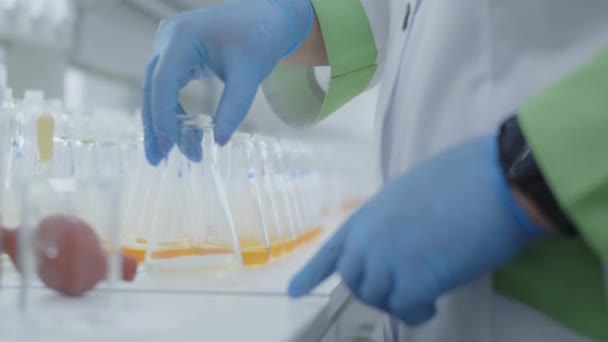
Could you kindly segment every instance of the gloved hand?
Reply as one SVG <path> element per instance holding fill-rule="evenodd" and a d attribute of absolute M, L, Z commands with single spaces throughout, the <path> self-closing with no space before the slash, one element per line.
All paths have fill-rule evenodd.
<path fill-rule="evenodd" d="M 221 5 L 211 6 L 180 14 L 165 20 L 161 23 L 154 46 L 154 50 L 146 70 L 143 91 L 142 114 L 143 118 L 146 156 L 151 164 L 156 165 L 167 156 L 174 144 L 178 144 L 182 152 L 192 161 L 200 161 L 202 157 L 200 142 L 202 138 L 200 132 L 187 131 L 189 136 L 181 136 L 180 121 L 177 116 L 184 113 L 178 101 L 180 90 L 190 81 L 213 73 L 226 84 L 216 114 L 215 140 L 221 145 L 227 142 L 250 108 L 259 86 L 282 58 L 290 54 L 306 39 L 312 28 L 313 12 L 310 0 L 236 0 Z"/>
<path fill-rule="evenodd" d="M 303 296 L 334 272 L 338 272 L 353 294 L 364 302 L 390 313 L 411 325 L 422 324 L 435 314 L 435 302 L 439 296 L 494 270 L 511 259 L 532 240 L 544 234 L 544 230 L 530 219 L 513 197 L 500 169 L 496 140 L 493 136 L 475 139 L 450 149 L 423 163 L 411 171 L 388 183 L 384 189 L 353 215 L 298 275 L 293 279 L 288 292 L 293 297 Z"/>

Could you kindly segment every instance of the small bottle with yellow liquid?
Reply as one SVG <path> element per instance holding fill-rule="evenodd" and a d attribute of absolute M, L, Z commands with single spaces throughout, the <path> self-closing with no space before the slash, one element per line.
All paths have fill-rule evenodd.
<path fill-rule="evenodd" d="M 50 176 L 53 157 L 53 142 L 55 127 L 55 121 L 52 115 L 48 113 L 43 113 L 36 119 L 38 155 L 38 168 L 37 173 L 42 174 L 47 174 Z"/>

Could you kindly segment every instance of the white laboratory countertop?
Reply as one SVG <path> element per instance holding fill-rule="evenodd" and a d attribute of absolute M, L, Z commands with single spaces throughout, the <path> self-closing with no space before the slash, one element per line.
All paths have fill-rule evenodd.
<path fill-rule="evenodd" d="M 44 303 L 35 313 L 46 312 L 41 317 L 47 317 L 49 329 L 33 328 L 39 326 L 21 315 L 9 313 L 17 308 L 16 276 L 7 274 L 4 280 L 5 287 L 0 291 L 0 341 L 92 341 L 134 341 L 138 339 L 148 341 L 165 341 L 171 339 L 178 341 L 295 341 L 320 341 L 348 300 L 348 293 L 340 286 L 337 277 L 330 278 L 309 297 L 297 301 L 286 297 L 287 284 L 295 272 L 305 263 L 321 244 L 323 238 L 287 256 L 262 267 L 245 269 L 235 275 L 223 277 L 193 278 L 180 282 L 171 281 L 171 288 L 157 288 L 145 274 L 139 276 L 135 283 L 122 285 L 119 291 L 112 291 L 114 303 L 106 297 L 107 293 L 101 290 L 77 300 L 61 297 L 45 289 L 32 290 L 33 305 Z M 330 220 L 327 225 L 336 226 L 339 220 Z M 69 324 L 75 321 L 79 324 Z"/>

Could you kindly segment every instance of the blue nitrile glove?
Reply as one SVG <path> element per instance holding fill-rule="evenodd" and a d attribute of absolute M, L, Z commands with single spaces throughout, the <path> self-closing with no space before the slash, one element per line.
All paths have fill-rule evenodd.
<path fill-rule="evenodd" d="M 289 294 L 294 297 L 305 295 L 332 273 L 338 272 L 353 294 L 364 302 L 390 313 L 411 325 L 422 324 L 435 314 L 435 303 L 439 296 L 494 270 L 513 258 L 529 242 L 544 234 L 544 230 L 530 219 L 513 197 L 501 171 L 498 159 L 497 143 L 493 136 L 475 139 L 447 150 L 387 184 L 384 189 L 353 215 L 296 277 L 290 283 Z"/>
<path fill-rule="evenodd" d="M 182 137 L 178 115 L 184 113 L 178 102 L 180 90 L 190 81 L 213 73 L 225 83 L 224 91 L 216 113 L 215 139 L 221 145 L 225 144 L 239 125 L 250 108 L 259 86 L 281 59 L 296 49 L 307 37 L 311 30 L 313 21 L 313 11 L 310 0 L 235 0 L 221 5 L 211 6 L 180 14 L 165 20 L 161 23 L 154 46 L 154 50 L 146 71 L 143 89 L 142 113 L 144 129 L 146 156 L 151 164 L 156 165 L 167 156 L 174 144 L 178 144 L 182 152 L 191 160 L 200 161 L 202 157 L 200 142 L 202 135 L 196 132 L 190 137 Z"/>

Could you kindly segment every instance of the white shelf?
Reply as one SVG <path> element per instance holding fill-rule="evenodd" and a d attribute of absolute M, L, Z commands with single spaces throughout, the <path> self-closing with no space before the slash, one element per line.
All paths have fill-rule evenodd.
<path fill-rule="evenodd" d="M 346 303 L 348 296 L 335 277 L 328 280 L 309 297 L 295 301 L 286 296 L 287 285 L 290 279 L 319 247 L 323 239 L 317 242 L 271 264 L 257 268 L 245 269 L 237 275 L 223 278 L 207 278 L 204 284 L 198 287 L 186 286 L 182 289 L 154 289 L 151 285 L 152 280 L 144 275 L 139 277 L 135 283 L 122 285 L 120 291 L 112 291 L 115 307 L 108 309 L 111 301 L 105 299 L 106 292 L 100 291 L 76 300 L 65 298 L 45 289 L 32 290 L 33 305 L 44 303 L 37 312 L 51 319 L 50 330 L 41 329 L 39 324 L 26 320 L 22 314 L 13 314 L 17 309 L 17 276 L 8 274 L 5 280 L 6 287 L 0 293 L 0 308 L 2 341 L 82 341 L 83 335 L 91 336 L 91 341 L 131 341 L 138 339 L 148 341 L 184 340 L 223 341 L 320 341 Z M 99 313 L 109 313 L 109 318 L 103 320 Z M 62 325 L 55 324 L 61 316 Z"/>

